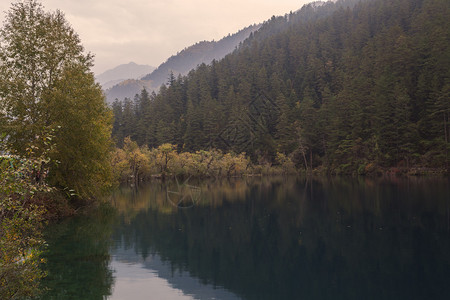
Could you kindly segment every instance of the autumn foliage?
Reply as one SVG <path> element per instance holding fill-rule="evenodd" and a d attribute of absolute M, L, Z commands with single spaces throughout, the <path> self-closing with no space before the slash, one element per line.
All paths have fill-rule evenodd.
<path fill-rule="evenodd" d="M 154 178 L 172 178 L 176 176 L 183 177 L 208 177 L 212 178 L 235 177 L 254 175 L 296 173 L 295 167 L 291 159 L 283 154 L 277 153 L 277 163 L 272 165 L 268 163 L 260 164 L 253 164 L 248 156 L 244 153 L 237 154 L 233 152 L 225 153 L 216 149 L 195 151 L 195 152 L 178 151 L 176 145 L 166 143 L 154 148 L 150 149 L 146 146 L 140 147 L 128 137 L 124 139 L 123 148 L 117 148 L 113 151 L 111 163 L 116 180 L 120 182 L 137 182 Z"/>

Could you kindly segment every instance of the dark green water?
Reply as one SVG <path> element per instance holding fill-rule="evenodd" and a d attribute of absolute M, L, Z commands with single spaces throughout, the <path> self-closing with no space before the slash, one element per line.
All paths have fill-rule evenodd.
<path fill-rule="evenodd" d="M 88 215 L 69 220 L 48 230 L 47 277 L 43 284 L 48 290 L 41 299 L 448 299 L 450 292 L 450 187 L 448 179 L 401 179 L 387 180 L 357 179 L 307 180 L 292 178 L 255 179 L 215 182 L 193 182 L 164 185 L 153 183 L 136 189 L 124 188 L 116 192 L 110 199 L 111 207 L 106 205 Z"/>

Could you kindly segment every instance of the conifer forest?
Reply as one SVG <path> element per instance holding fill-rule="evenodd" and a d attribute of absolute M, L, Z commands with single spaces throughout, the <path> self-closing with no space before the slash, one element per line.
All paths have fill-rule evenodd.
<path fill-rule="evenodd" d="M 139 144 L 152 148 L 166 143 L 175 144 L 180 151 L 191 151 L 217 149 L 227 152 L 246 153 L 253 162 L 275 162 L 276 152 L 288 155 L 299 169 L 319 169 L 329 173 L 366 174 L 378 168 L 423 168 L 448 169 L 449 162 L 450 64 L 450 48 L 449 3 L 445 0 L 407 0 L 391 1 L 383 0 L 366 1 L 344 0 L 316 6 L 311 4 L 294 13 L 268 20 L 230 55 L 209 65 L 202 64 L 184 77 L 169 76 L 167 84 L 162 86 L 158 93 L 149 93 L 145 90 L 131 99 L 116 100 L 113 104 L 114 121 L 113 136 L 119 146 L 127 135 Z"/>

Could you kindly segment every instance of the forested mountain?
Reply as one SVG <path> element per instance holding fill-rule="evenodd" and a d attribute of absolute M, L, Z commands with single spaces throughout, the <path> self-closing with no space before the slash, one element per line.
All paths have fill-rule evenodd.
<path fill-rule="evenodd" d="M 301 167 L 311 169 L 320 167 L 334 173 L 365 173 L 377 168 L 400 167 L 421 167 L 448 168 L 450 98 L 450 2 L 446 0 L 340 0 L 335 2 L 305 5 L 301 10 L 281 17 L 274 17 L 263 24 L 261 28 L 247 39 L 239 49 L 218 62 L 214 61 L 209 65 L 203 64 L 184 77 L 171 77 L 168 87 L 163 86 L 158 94 L 148 94 L 145 90 L 133 100 L 116 101 L 113 106 L 115 117 L 113 134 L 118 144 L 127 135 L 141 144 L 152 147 L 165 143 L 172 143 L 185 150 L 217 148 L 225 151 L 246 152 L 253 160 L 273 162 L 276 152 L 287 153 Z"/>
<path fill-rule="evenodd" d="M 107 103 L 110 104 L 116 99 L 123 99 L 132 97 L 132 95 L 136 95 L 136 93 L 140 93 L 141 90 L 145 88 L 145 89 L 150 91 L 153 90 L 152 86 L 150 81 L 146 81 L 139 79 L 130 79 L 121 81 L 105 91 Z"/>
<path fill-rule="evenodd" d="M 106 89 L 107 102 L 111 103 L 116 99 L 123 99 L 127 97 L 131 98 L 140 92 L 142 88 L 152 91 L 157 90 L 163 84 L 167 83 L 170 74 L 177 76 L 180 74 L 185 75 L 200 64 L 204 63 L 209 65 L 214 59 L 219 60 L 237 48 L 241 42 L 248 38 L 250 34 L 258 29 L 261 25 L 252 25 L 241 30 L 233 35 L 229 35 L 218 41 L 203 41 L 195 44 L 170 57 L 167 61 L 163 63 L 153 72 L 149 72 L 139 80 L 138 79 L 123 81 Z"/>
<path fill-rule="evenodd" d="M 229 35 L 218 41 L 203 41 L 191 46 L 172 56 L 165 62 L 159 66 L 156 70 L 142 78 L 144 80 L 151 80 L 154 87 L 158 88 L 163 84 L 167 83 L 170 73 L 173 73 L 175 77 L 180 74 L 185 75 L 200 64 L 204 63 L 209 64 L 214 60 L 220 60 L 238 47 L 241 42 L 248 38 L 251 33 L 259 29 L 260 25 L 251 25 L 232 35 Z"/>
<path fill-rule="evenodd" d="M 96 76 L 96 81 L 101 85 L 104 90 L 109 88 L 123 81 L 130 79 L 139 79 L 143 76 L 155 70 L 156 68 L 148 65 L 140 65 L 133 62 L 128 63 L 120 65 L 112 69 L 106 71 Z"/>

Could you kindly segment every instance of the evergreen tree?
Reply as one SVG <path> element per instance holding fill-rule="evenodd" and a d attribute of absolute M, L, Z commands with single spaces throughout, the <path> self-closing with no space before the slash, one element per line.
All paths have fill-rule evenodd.
<path fill-rule="evenodd" d="M 123 131 L 123 113 L 122 102 L 117 99 L 113 102 L 112 107 L 112 111 L 114 116 L 114 120 L 112 130 L 112 136 L 116 144 L 121 147 L 123 146 L 123 141 L 125 137 Z"/>

